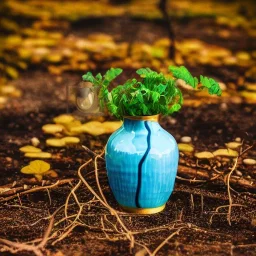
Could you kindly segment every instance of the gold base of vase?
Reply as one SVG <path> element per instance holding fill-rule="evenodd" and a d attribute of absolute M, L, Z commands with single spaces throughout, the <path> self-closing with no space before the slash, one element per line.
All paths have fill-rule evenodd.
<path fill-rule="evenodd" d="M 122 209 L 126 212 L 138 214 L 153 214 L 158 213 L 164 210 L 166 205 L 165 204 L 159 207 L 153 208 L 136 208 L 128 207 L 120 205 Z"/>

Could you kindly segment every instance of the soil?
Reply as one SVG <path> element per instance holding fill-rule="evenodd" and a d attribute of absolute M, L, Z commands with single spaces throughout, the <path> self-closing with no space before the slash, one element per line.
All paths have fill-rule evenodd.
<path fill-rule="evenodd" d="M 26 71 L 14 84 L 23 92 L 23 97 L 11 99 L 1 112 L 0 119 L 0 188 L 10 187 L 15 189 L 17 193 L 11 192 L 0 197 L 0 237 L 13 241 L 26 242 L 42 237 L 49 224 L 49 216 L 65 203 L 70 191 L 78 182 L 77 171 L 80 165 L 92 158 L 92 152 L 100 153 L 107 141 L 109 135 L 94 136 L 84 135 L 81 142 L 92 151 L 86 151 L 79 145 L 60 150 L 49 148 L 44 144 L 46 136 L 41 130 L 42 125 L 52 122 L 53 117 L 66 112 L 66 86 L 75 84 L 80 79 L 81 73 L 65 73 L 57 77 L 50 74 L 41 67 L 35 69 Z M 228 192 L 227 176 L 234 164 L 230 159 L 218 168 L 218 173 L 212 169 L 215 164 L 204 161 L 197 164 L 193 154 L 181 152 L 178 175 L 173 193 L 164 211 L 154 215 L 137 216 L 120 213 L 121 218 L 129 230 L 139 232 L 133 236 L 141 244 L 145 244 L 153 252 L 166 238 L 170 238 L 156 255 L 233 255 L 256 255 L 256 173 L 255 166 L 245 166 L 240 157 L 237 169 L 232 175 L 230 180 L 232 204 L 229 226 L 228 219 L 228 207 L 230 203 Z M 256 138 L 256 105 L 244 102 L 237 104 L 228 99 L 216 104 L 204 104 L 197 107 L 184 106 L 180 112 L 171 117 L 163 117 L 159 123 L 180 142 L 181 136 L 191 136 L 196 151 L 213 150 L 225 147 L 225 142 L 234 141 L 238 136 L 243 142 L 243 149 L 255 145 L 241 157 L 256 158 L 255 142 Z M 102 255 L 148 255 L 138 243 L 132 248 L 129 240 L 113 215 L 98 201 L 83 184 L 76 192 L 79 202 L 84 204 L 80 218 L 81 225 L 76 227 L 62 240 L 53 245 L 50 238 L 43 255 Z M 137 27 L 136 40 L 152 43 L 157 37 L 166 35 L 162 22 L 158 21 L 126 20 L 119 22 L 115 19 L 108 19 L 96 22 L 83 20 L 73 24 L 69 32 L 83 36 L 92 32 L 104 32 L 120 36 L 119 41 L 130 40 L 133 28 Z M 233 51 L 256 48 L 255 42 L 242 29 L 233 29 L 230 40 L 220 40 L 216 35 L 208 36 L 207 31 L 216 31 L 216 24 L 210 19 L 195 18 L 188 21 L 178 20 L 174 23 L 178 39 L 187 38 L 196 38 L 228 48 Z M 19 147 L 29 143 L 34 136 L 42 142 L 42 148 L 59 156 L 51 160 L 51 166 L 58 174 L 58 178 L 52 178 L 42 183 L 31 177 L 25 177 L 19 170 L 30 161 L 19 152 Z M 215 76 L 223 82 L 230 81 L 230 76 L 235 83 L 243 72 L 244 68 L 198 66 L 191 69 L 195 75 L 202 73 Z M 100 184 L 109 204 L 115 209 L 120 210 L 108 186 L 104 161 L 99 160 Z M 98 193 L 93 164 L 89 164 L 82 172 L 87 181 Z M 68 215 L 77 214 L 79 210 L 73 197 L 71 197 Z M 66 220 L 61 225 L 52 227 L 52 235 L 57 230 L 60 234 L 70 222 Z M 41 187 L 55 184 L 59 179 L 63 183 L 47 190 Z M 120 80 L 125 79 L 133 70 L 126 69 Z M 56 222 L 65 216 L 61 210 L 55 217 Z M 33 255 L 33 252 L 21 251 L 14 255 Z M 29 188 L 41 188 L 38 192 L 25 193 Z M 110 222 L 105 222 L 105 229 L 110 231 L 103 232 L 102 219 L 107 218 Z M 13 255 L 2 247 L 1 255 Z M 81 118 L 85 121 L 96 117 L 85 116 Z M 113 118 L 105 115 L 103 119 L 108 120 Z M 111 221 L 119 232 L 115 231 Z M 103 70 L 100 65 L 97 70 Z"/>

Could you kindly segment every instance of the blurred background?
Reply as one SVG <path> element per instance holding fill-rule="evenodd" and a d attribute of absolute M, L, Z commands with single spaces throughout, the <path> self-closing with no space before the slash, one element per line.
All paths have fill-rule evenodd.
<path fill-rule="evenodd" d="M 252 83 L 256 78 L 256 69 L 255 65 L 256 55 L 256 4 L 254 0 L 237 1 L 233 0 L 171 0 L 167 1 L 157 0 L 130 0 L 124 1 L 112 0 L 81 1 L 63 0 L 50 1 L 32 0 L 2 0 L 0 4 L 0 29 L 1 33 L 0 42 L 0 108 L 7 107 L 10 98 L 20 97 L 22 93 L 32 82 L 33 97 L 35 101 L 40 101 L 42 90 L 36 81 L 46 79 L 49 74 L 54 75 L 56 79 L 54 83 L 61 84 L 57 90 L 52 90 L 49 96 L 59 97 L 59 101 L 64 101 L 63 91 L 65 87 L 79 81 L 82 74 L 89 70 L 102 70 L 112 67 L 121 67 L 131 71 L 124 74 L 130 75 L 133 70 L 143 66 L 166 72 L 169 64 L 186 65 L 196 76 L 200 73 L 213 76 L 223 83 L 222 87 L 226 93 L 223 97 L 232 95 L 238 91 L 247 100 L 255 102 L 255 91 L 252 97 L 248 91 L 256 90 Z M 11 82 L 22 76 L 24 80 L 28 75 L 31 79 L 15 83 Z M 63 73 L 73 75 L 64 79 Z M 22 107 L 28 107 L 27 103 Z"/>

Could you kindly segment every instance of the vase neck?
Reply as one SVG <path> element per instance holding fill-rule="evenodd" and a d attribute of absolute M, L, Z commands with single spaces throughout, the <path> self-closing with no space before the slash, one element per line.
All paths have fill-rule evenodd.
<path fill-rule="evenodd" d="M 125 117 L 124 120 L 124 128 L 128 131 L 136 131 L 140 133 L 141 132 L 146 134 L 148 133 L 145 127 L 145 123 L 150 123 L 150 128 L 153 124 L 155 128 L 155 126 L 159 126 L 158 119 L 158 115 L 154 116 L 147 116 L 145 119 L 145 116 L 140 116 L 142 117 L 137 116 L 133 117 Z"/>
<path fill-rule="evenodd" d="M 149 121 L 158 122 L 159 118 L 159 115 L 152 115 L 148 116 L 124 116 L 124 122 L 127 118 L 127 120 L 142 121 Z"/>

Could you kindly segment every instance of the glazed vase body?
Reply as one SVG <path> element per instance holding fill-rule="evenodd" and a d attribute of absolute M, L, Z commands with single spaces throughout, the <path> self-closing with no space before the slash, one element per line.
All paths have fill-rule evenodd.
<path fill-rule="evenodd" d="M 112 134 L 108 141 L 106 149 L 106 166 L 109 183 L 113 193 L 117 201 L 123 208 L 134 209 L 163 209 L 173 190 L 177 170 L 179 154 L 177 144 L 173 136 L 163 129 L 157 121 L 145 120 L 133 120 L 126 117 L 121 128 Z"/>

